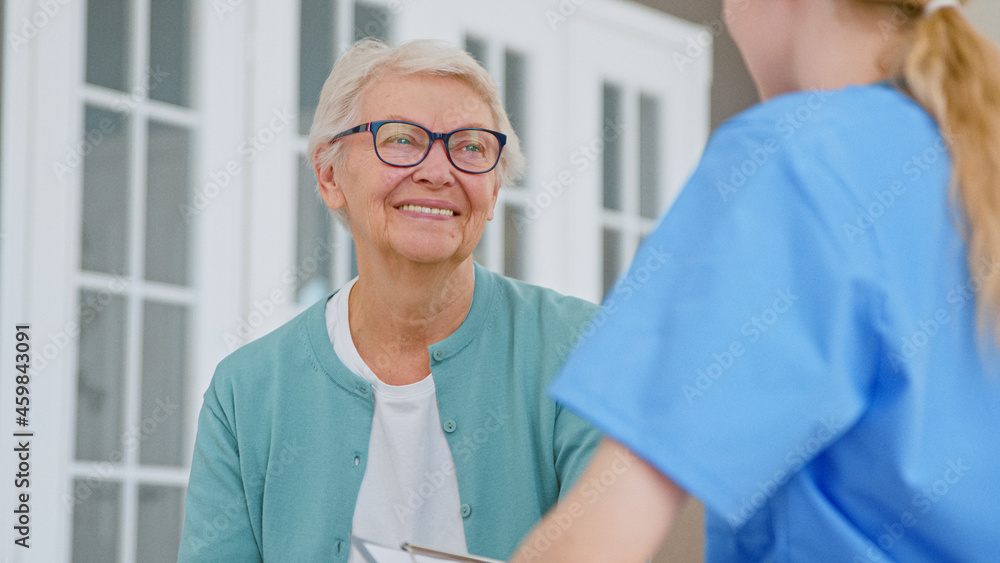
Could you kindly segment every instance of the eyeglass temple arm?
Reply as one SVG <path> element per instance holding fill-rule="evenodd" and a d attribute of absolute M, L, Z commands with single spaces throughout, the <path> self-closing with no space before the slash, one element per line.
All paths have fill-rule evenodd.
<path fill-rule="evenodd" d="M 352 128 L 342 132 L 333 137 L 330 141 L 330 144 L 341 138 L 349 135 L 361 132 L 370 131 L 371 127 L 374 122 L 370 122 Z"/>

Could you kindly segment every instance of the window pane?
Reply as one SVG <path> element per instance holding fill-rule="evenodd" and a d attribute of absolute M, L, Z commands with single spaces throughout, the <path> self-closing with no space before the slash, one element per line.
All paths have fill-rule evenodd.
<path fill-rule="evenodd" d="M 128 51 L 129 23 L 128 0 L 88 0 L 87 5 L 87 43 L 86 50 L 87 58 L 86 79 L 88 83 L 124 91 L 128 90 Z"/>
<path fill-rule="evenodd" d="M 318 193 L 316 177 L 310 163 L 304 160 L 299 170 L 298 185 L 296 275 L 297 284 L 296 289 L 297 303 L 310 304 L 320 299 L 332 289 L 332 221 L 336 221 Z"/>
<path fill-rule="evenodd" d="M 304 135 L 308 134 L 318 102 L 322 87 L 334 64 L 335 34 L 334 3 L 329 0 L 301 0 L 299 78 L 299 132 Z"/>
<path fill-rule="evenodd" d="M 183 504 L 184 490 L 180 488 L 145 485 L 139 486 L 138 525 L 136 560 L 143 563 L 176 563 L 181 536 L 181 529 L 183 517 Z"/>
<path fill-rule="evenodd" d="M 188 282 L 188 226 L 181 209 L 188 201 L 189 187 L 190 134 L 187 129 L 150 121 L 148 131 L 148 154 L 146 209 L 146 253 L 145 274 L 146 280 L 183 285 Z"/>
<path fill-rule="evenodd" d="M 189 106 L 190 76 L 189 47 L 191 43 L 189 3 L 185 0 L 151 0 L 150 9 L 150 56 L 148 78 L 149 98 L 182 106 Z"/>
<path fill-rule="evenodd" d="M 77 459 L 85 460 L 121 462 L 124 456 L 122 449 L 125 375 L 125 364 L 126 304 L 123 298 L 109 293 L 84 290 L 80 294 L 79 341 L 79 356 L 75 454 Z"/>
<path fill-rule="evenodd" d="M 128 119 L 125 115 L 88 106 L 85 111 L 85 133 L 80 145 L 86 150 L 83 162 L 83 195 L 81 267 L 86 270 L 125 275 L 127 267 L 127 255 L 130 218 Z"/>
<path fill-rule="evenodd" d="M 120 508 L 121 484 L 91 478 L 74 480 L 75 501 L 73 519 L 73 548 L 72 561 L 81 563 L 118 561 L 118 542 L 120 534 Z"/>
<path fill-rule="evenodd" d="M 183 466 L 183 402 L 185 387 L 187 359 L 186 352 L 186 311 L 184 307 L 154 302 L 146 302 L 144 308 L 141 419 L 138 430 L 140 438 L 140 464 Z"/>
<path fill-rule="evenodd" d="M 484 67 L 488 69 L 487 58 L 487 42 L 474 36 L 466 36 L 465 41 L 465 50 Z"/>
<path fill-rule="evenodd" d="M 367 38 L 374 38 L 388 43 L 389 39 L 390 25 L 390 14 L 389 10 L 383 7 L 359 2 L 355 6 L 355 41 Z"/>
<path fill-rule="evenodd" d="M 660 211 L 659 195 L 660 187 L 660 161 L 663 157 L 660 148 L 659 113 L 659 103 L 657 99 L 651 96 L 641 95 L 639 109 L 640 113 L 639 122 L 639 147 L 640 213 L 643 217 L 656 219 Z"/>
<path fill-rule="evenodd" d="M 620 232 L 606 227 L 603 231 L 603 292 L 606 295 L 616 281 L 621 269 L 621 245 L 622 237 Z"/>
<path fill-rule="evenodd" d="M 505 50 L 504 104 L 515 132 L 518 136 L 522 143 L 522 150 L 524 150 L 527 120 L 527 104 L 526 100 L 527 84 L 527 67 L 525 55 L 509 50 Z"/>
<path fill-rule="evenodd" d="M 528 221 L 521 207 L 516 205 L 506 204 L 504 208 L 504 275 L 518 279 L 524 279 L 525 274 L 524 253 L 524 243 L 526 239 L 524 231 L 527 227 Z"/>
<path fill-rule="evenodd" d="M 622 166 L 621 141 L 617 131 L 623 121 L 622 94 L 619 87 L 605 83 L 603 89 L 603 112 L 601 126 L 604 144 L 603 159 L 603 206 L 608 209 L 621 210 L 621 172 Z"/>

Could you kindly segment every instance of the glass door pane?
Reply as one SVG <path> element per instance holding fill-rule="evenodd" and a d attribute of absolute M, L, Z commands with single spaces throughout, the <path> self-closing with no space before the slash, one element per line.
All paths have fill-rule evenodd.
<path fill-rule="evenodd" d="M 183 519 L 184 489 L 176 487 L 150 486 L 144 485 L 139 487 L 139 504 L 136 561 L 143 563 L 176 563 L 181 534 Z"/>
<path fill-rule="evenodd" d="M 152 121 L 148 126 L 147 170 L 146 191 L 145 276 L 146 280 L 181 285 L 188 285 L 189 224 L 181 211 L 190 198 L 188 179 L 190 175 L 190 131 L 185 128 Z"/>
<path fill-rule="evenodd" d="M 187 344 L 187 307 L 147 301 L 144 307 L 143 348 L 140 421 L 138 430 L 140 439 L 140 464 L 182 466 L 186 457 L 183 448 L 184 410 L 182 406 L 186 386 Z"/>
<path fill-rule="evenodd" d="M 190 10 L 188 2 L 184 0 L 151 0 L 150 5 L 149 70 L 145 79 L 151 99 L 181 106 L 190 105 L 190 26 Z"/>
<path fill-rule="evenodd" d="M 659 100 L 655 97 L 644 94 L 639 97 L 639 179 L 640 185 L 639 210 L 642 217 L 654 219 L 660 214 L 661 169 L 661 163 L 664 159 L 660 136 L 660 115 Z"/>
<path fill-rule="evenodd" d="M 87 48 L 86 81 L 91 84 L 122 91 L 128 90 L 128 68 L 130 62 L 128 44 L 130 26 L 129 0 L 87 0 Z"/>
<path fill-rule="evenodd" d="M 122 275 L 128 272 L 128 238 L 130 233 L 129 212 L 131 198 L 130 194 L 129 137 L 128 133 L 130 121 L 127 115 L 91 106 L 85 108 L 85 133 L 78 146 L 84 154 L 83 159 L 83 206 L 81 264 L 82 269 L 97 272 Z"/>
<path fill-rule="evenodd" d="M 318 103 L 322 87 L 333 66 L 336 41 L 334 9 L 334 4 L 329 0 L 302 0 L 300 16 L 299 83 L 299 134 L 308 135 Z"/>
<path fill-rule="evenodd" d="M 120 515 L 122 491 L 121 483 L 106 481 L 98 481 L 94 487 L 83 479 L 77 479 L 74 483 L 74 490 L 87 490 L 86 497 L 76 498 L 73 516 L 74 521 L 72 546 L 73 550 L 73 561 L 82 563 L 101 562 L 111 563 L 119 561 Z"/>
<path fill-rule="evenodd" d="M 80 293 L 79 367 L 78 368 L 75 457 L 80 460 L 120 462 L 122 458 L 121 442 L 125 429 L 123 409 L 126 365 L 126 304 L 124 298 L 109 293 L 86 290 Z"/>
<path fill-rule="evenodd" d="M 367 38 L 377 39 L 384 42 L 388 43 L 390 34 L 391 14 L 387 8 L 378 5 L 359 2 L 355 4 L 355 41 Z"/>

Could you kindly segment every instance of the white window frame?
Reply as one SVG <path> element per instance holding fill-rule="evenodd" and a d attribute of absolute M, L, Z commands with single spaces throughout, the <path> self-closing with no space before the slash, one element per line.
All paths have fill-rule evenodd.
<path fill-rule="evenodd" d="M 621 88 L 623 105 L 622 211 L 607 211 L 603 205 L 602 165 L 600 155 L 593 159 L 593 164 L 578 175 L 579 195 L 565 206 L 561 236 L 578 242 L 581 248 L 599 249 L 603 248 L 603 227 L 617 227 L 623 235 L 620 266 L 627 267 L 642 237 L 655 226 L 656 221 L 641 216 L 638 207 L 639 166 L 637 145 L 639 133 L 639 95 L 646 94 L 659 99 L 660 151 L 664 156 L 657 199 L 663 211 L 667 209 L 694 168 L 708 138 L 711 76 L 711 48 L 706 48 L 702 56 L 681 67 L 675 64 L 674 54 L 684 54 L 688 39 L 703 40 L 707 33 L 703 27 L 669 17 L 650 8 L 633 4 L 595 1 L 582 5 L 567 24 L 572 35 L 567 48 L 576 54 L 570 65 L 568 83 L 579 92 L 567 105 L 572 114 L 592 117 L 569 121 L 574 128 L 572 138 L 585 140 L 574 147 L 595 147 L 602 136 L 602 100 L 604 83 L 609 82 Z M 568 292 L 597 301 L 603 296 L 603 252 L 593 252 L 562 252 L 551 257 L 565 275 L 557 282 L 551 282 Z"/>

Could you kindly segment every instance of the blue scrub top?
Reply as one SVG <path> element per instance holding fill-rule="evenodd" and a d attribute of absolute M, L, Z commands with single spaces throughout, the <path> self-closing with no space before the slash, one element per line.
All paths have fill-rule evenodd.
<path fill-rule="evenodd" d="M 828 92 L 804 92 L 782 96 L 738 115 L 714 133 L 699 167 L 657 229 L 645 239 L 628 272 L 620 278 L 551 389 L 551 394 L 639 455 L 707 505 L 708 561 L 1000 561 L 1000 353 L 976 332 L 975 291 L 986 277 L 1000 271 L 1000 262 L 967 265 L 966 248 L 957 226 L 959 209 L 949 202 L 950 155 L 934 121 L 918 104 L 886 84 Z"/>

